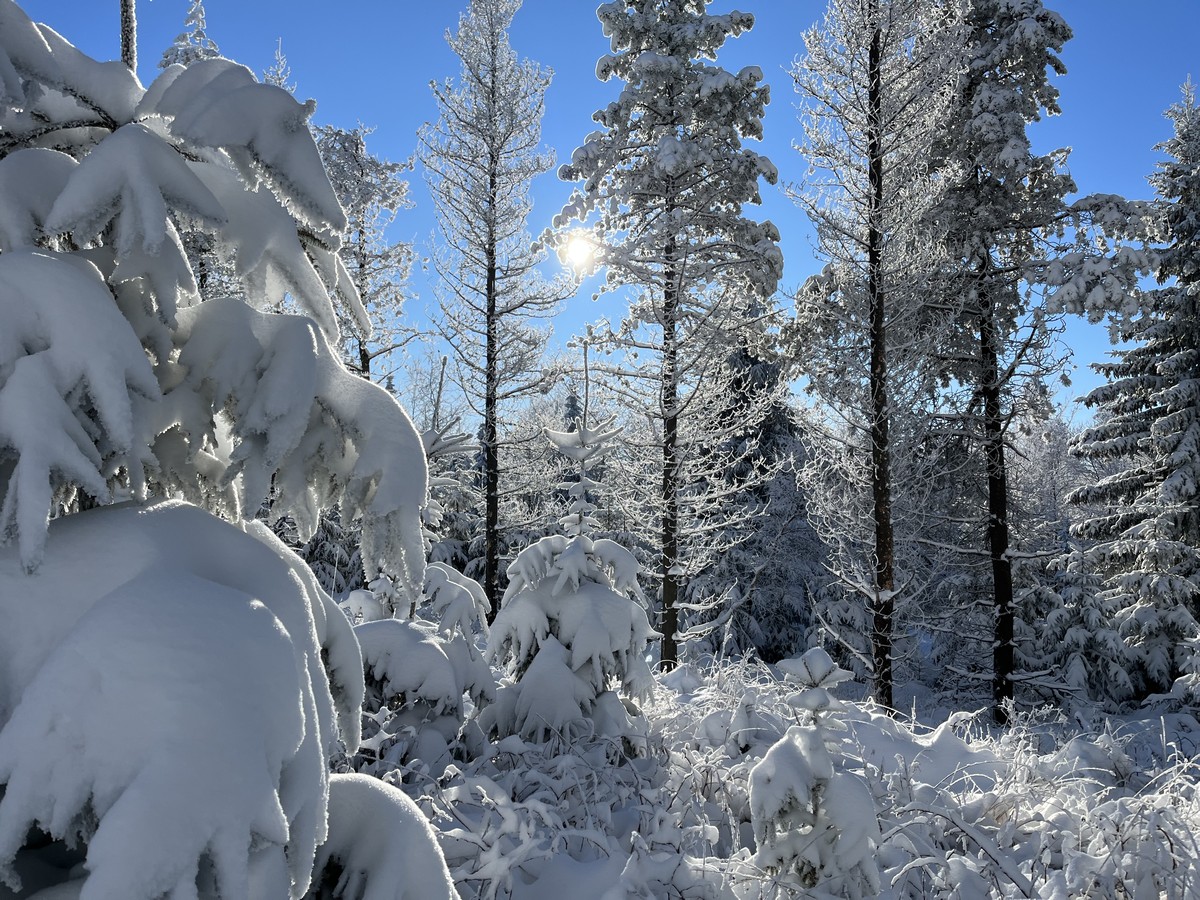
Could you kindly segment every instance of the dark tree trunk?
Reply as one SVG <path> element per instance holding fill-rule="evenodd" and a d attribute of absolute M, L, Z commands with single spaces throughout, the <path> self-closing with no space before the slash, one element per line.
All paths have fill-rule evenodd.
<path fill-rule="evenodd" d="M 989 292 L 984 288 L 979 325 L 982 372 L 981 392 L 984 408 L 984 449 L 988 496 L 987 538 L 993 579 L 994 627 L 993 656 L 993 718 L 1002 725 L 1008 720 L 1004 705 L 1013 698 L 1013 674 L 1015 668 L 1013 590 L 1011 564 L 1009 559 L 1008 490 L 999 368 L 999 351 L 994 306 Z"/>
<path fill-rule="evenodd" d="M 661 667 L 665 672 L 674 669 L 678 662 L 678 603 L 681 592 L 681 568 L 679 564 L 679 460 L 678 437 L 678 357 L 679 277 L 676 260 L 678 247 L 672 238 L 665 248 L 663 323 L 663 354 L 660 399 L 663 417 L 663 431 L 661 496 L 663 505 L 661 574 L 662 578 L 662 621 Z"/>
<path fill-rule="evenodd" d="M 356 277 L 356 289 L 365 307 L 367 302 L 369 262 L 366 246 L 366 237 L 364 229 L 361 225 L 356 231 L 355 250 L 355 260 L 357 268 Z M 371 368 L 372 356 L 367 341 L 360 335 L 357 340 L 360 369 L 359 374 L 367 380 L 371 380 Z"/>
<path fill-rule="evenodd" d="M 488 220 L 486 224 L 485 272 L 485 382 L 483 440 L 485 493 L 484 554 L 484 590 L 490 604 L 487 620 L 493 621 L 500 607 L 499 461 L 498 444 L 499 347 L 498 246 L 496 215 L 499 187 L 499 149 L 489 142 L 487 200 Z M 489 47 L 490 59 L 488 88 L 490 109 L 495 109 L 498 103 L 496 75 L 500 50 L 497 36 L 493 31 Z"/>
<path fill-rule="evenodd" d="M 499 460 L 497 440 L 498 396 L 498 324 L 497 242 L 494 221 L 488 221 L 485 254 L 486 275 L 485 286 L 486 297 L 485 330 L 485 384 L 483 438 L 485 494 L 485 511 L 484 590 L 490 602 L 488 621 L 493 621 L 500 605 L 499 578 L 500 546 L 499 525 Z M 489 168 L 489 185 L 490 210 L 494 210 L 497 191 L 497 165 L 494 159 Z"/>
<path fill-rule="evenodd" d="M 875 537 L 875 583 L 870 612 L 871 644 L 875 700 L 889 709 L 893 706 L 892 635 L 894 614 L 894 542 L 891 505 L 888 383 L 885 302 L 882 267 L 883 240 L 884 166 L 882 139 L 882 32 L 877 25 L 872 35 L 868 63 L 868 174 L 870 185 L 867 244 L 870 347 L 870 368 L 869 385 L 871 409 L 872 494 Z M 878 7 L 872 3 L 872 11 L 878 16 Z"/>
<path fill-rule="evenodd" d="M 137 32 L 135 0 L 120 0 L 121 55 L 121 60 L 130 70 L 136 73 L 137 65 L 136 32 Z"/>

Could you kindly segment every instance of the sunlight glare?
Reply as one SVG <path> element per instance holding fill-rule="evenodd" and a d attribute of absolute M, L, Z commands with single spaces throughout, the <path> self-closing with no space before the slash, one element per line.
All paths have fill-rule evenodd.
<path fill-rule="evenodd" d="M 565 251 L 565 260 L 570 267 L 577 272 L 583 272 L 589 268 L 594 261 L 595 249 L 590 239 L 583 232 L 577 232 L 570 235 L 567 241 Z"/>

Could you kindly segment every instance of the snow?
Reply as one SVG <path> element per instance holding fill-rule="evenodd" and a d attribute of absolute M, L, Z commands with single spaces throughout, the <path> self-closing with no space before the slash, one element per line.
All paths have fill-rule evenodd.
<path fill-rule="evenodd" d="M 229 169 L 209 163 L 190 163 L 192 173 L 219 199 L 220 207 L 228 218 L 227 227 L 221 234 L 220 249 L 234 264 L 236 272 L 246 285 L 248 298 L 262 311 L 280 309 L 288 293 L 302 309 L 316 320 L 328 338 L 335 340 L 338 334 L 335 314 L 329 295 L 299 239 L 293 219 L 269 190 L 247 190 L 244 183 Z"/>
<path fill-rule="evenodd" d="M 436 712 L 460 713 L 469 674 L 455 665 L 442 642 L 438 640 L 436 628 L 422 623 L 384 619 L 357 625 L 354 630 L 362 649 L 363 659 L 371 679 L 379 684 L 384 699 L 423 700 Z"/>
<path fill-rule="evenodd" d="M 157 113 L 173 117 L 171 133 L 203 147 L 219 148 L 227 154 L 245 180 L 253 187 L 259 178 L 265 178 L 287 202 L 297 217 L 317 231 L 327 228 L 338 234 L 346 227 L 346 221 L 313 142 L 294 140 L 297 133 L 307 133 L 307 121 L 316 107 L 312 101 L 300 105 L 287 91 L 273 85 L 259 84 L 248 68 L 218 57 L 194 61 L 181 72 L 171 69 L 171 82 L 152 109 Z"/>
<path fill-rule="evenodd" d="M 331 775 L 329 789 L 329 839 L 320 849 L 316 863 L 316 871 L 323 874 L 333 892 L 319 891 L 315 900 L 329 896 L 349 900 L 458 900 L 458 895 L 431 826 L 416 804 L 401 791 L 375 778 L 361 775 Z"/>
<path fill-rule="evenodd" d="M 81 100 L 84 105 L 119 123 L 125 123 L 131 119 L 141 88 L 136 76 L 121 62 L 97 62 L 79 51 L 49 27 L 33 23 L 14 2 L 3 0 L 0 4 L 0 66 L 0 73 L 9 72 L 3 79 L 6 93 L 14 100 L 22 99 L 12 77 L 13 71 L 30 76 Z"/>
<path fill-rule="evenodd" d="M 169 205 L 210 225 L 219 227 L 225 223 L 224 211 L 218 201 L 192 173 L 183 159 L 168 143 L 141 124 L 128 124 L 107 135 L 74 169 L 50 211 L 45 226 L 48 233 L 73 232 L 79 244 L 93 241 L 110 220 L 116 217 L 116 248 L 118 255 L 124 256 L 138 247 L 150 254 L 156 253 L 165 240 Z"/>
<path fill-rule="evenodd" d="M 348 624 L 329 617 L 329 607 L 312 580 L 298 577 L 294 557 L 187 504 L 165 503 L 147 507 L 129 504 L 83 512 L 50 524 L 45 567 L 35 576 L 25 575 L 16 552 L 0 550 L 0 780 L 8 784 L 0 804 L 0 872 L 14 889 L 12 861 L 33 823 L 57 838 L 87 840 L 88 876 L 81 897 L 188 897 L 200 866 L 209 864 L 223 897 L 248 896 L 252 881 L 277 896 L 304 894 L 317 846 L 325 839 L 326 760 L 339 745 L 357 743 L 357 727 L 340 735 L 326 658 L 346 707 L 362 697 L 357 665 L 347 672 Z"/>
<path fill-rule="evenodd" d="M 45 232 L 45 224 L 55 200 L 59 196 L 77 165 L 76 161 L 66 154 L 54 150 L 38 148 L 24 148 L 9 154 L 0 160 L 0 196 L 5 197 L 5 203 L 0 205 L 0 250 L 6 251 L 34 245 Z"/>
<path fill-rule="evenodd" d="M 275 515 L 292 514 L 302 540 L 308 540 L 317 524 L 315 501 L 340 504 L 345 521 L 363 518 L 362 555 L 370 579 L 383 570 L 399 575 L 399 588 L 405 596 L 416 596 L 424 579 L 424 544 L 419 528 L 420 510 L 426 501 L 426 466 L 419 433 L 391 395 L 382 388 L 352 374 L 340 364 L 320 331 L 305 317 L 259 313 L 233 298 L 207 302 L 180 312 L 178 334 L 187 392 L 179 390 L 166 399 L 178 402 L 173 415 L 195 435 L 208 431 L 196 418 L 191 391 L 203 398 L 202 408 L 222 409 L 231 415 L 233 431 L 240 442 L 225 481 L 240 473 L 245 483 L 241 514 L 251 517 L 272 487 L 277 491 Z M 315 485 L 344 485 L 330 495 L 314 496 Z"/>
<path fill-rule="evenodd" d="M 51 472 L 70 476 L 99 498 L 110 493 L 95 440 L 73 414 L 71 400 L 82 392 L 95 405 L 95 416 L 118 460 L 133 465 L 127 455 L 134 448 L 135 413 L 145 411 L 142 401 L 156 397 L 159 389 L 144 352 L 111 300 L 100 273 L 84 260 L 47 252 L 16 250 L 0 255 L 0 316 L 5 325 L 0 331 L 0 454 L 16 456 L 1 497 L 0 532 L 17 535 L 25 569 L 36 568 L 41 555 L 46 525 L 51 509 Z"/>

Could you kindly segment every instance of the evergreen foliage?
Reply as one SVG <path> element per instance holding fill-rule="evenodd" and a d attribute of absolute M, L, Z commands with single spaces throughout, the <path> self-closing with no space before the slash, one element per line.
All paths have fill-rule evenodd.
<path fill-rule="evenodd" d="M 1109 381 L 1086 396 L 1083 402 L 1099 411 L 1098 421 L 1080 436 L 1075 451 L 1087 458 L 1119 462 L 1119 470 L 1073 493 L 1073 500 L 1103 508 L 1074 527 L 1077 534 L 1096 543 L 1086 553 L 1090 567 L 1104 578 L 1101 601 L 1114 609 L 1116 622 L 1134 660 L 1133 687 L 1137 697 L 1174 689 L 1191 690 L 1200 660 L 1200 404 L 1200 116 L 1193 87 L 1187 85 L 1181 102 L 1168 111 L 1175 135 L 1161 146 L 1169 157 L 1151 179 L 1158 193 L 1164 241 L 1156 271 L 1162 287 L 1145 293 L 1138 315 L 1121 323 L 1121 334 L 1134 345 L 1114 352 L 1114 361 L 1095 365 Z"/>

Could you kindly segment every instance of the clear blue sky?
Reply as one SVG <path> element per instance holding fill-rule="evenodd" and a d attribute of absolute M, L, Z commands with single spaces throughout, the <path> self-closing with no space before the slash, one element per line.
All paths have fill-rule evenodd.
<path fill-rule="evenodd" d="M 272 63 L 277 39 L 282 39 L 299 97 L 317 99 L 316 121 L 350 128 L 359 121 L 378 128 L 369 146 L 376 154 L 396 160 L 412 155 L 418 126 L 436 115 L 427 82 L 457 74 L 457 62 L 442 40 L 467 0 L 342 0 L 336 3 L 301 0 L 206 0 L 208 33 L 224 53 L 260 73 Z M 1064 115 L 1033 126 L 1038 147 L 1071 146 L 1070 168 L 1082 193 L 1109 192 L 1134 197 L 1151 196 L 1145 180 L 1158 158 L 1152 147 L 1170 134 L 1163 110 L 1179 98 L 1179 87 L 1190 74 L 1200 76 L 1200 0 L 1051 0 L 1046 4 L 1063 15 L 1076 33 L 1063 54 L 1069 73 L 1058 81 Z M 547 98 L 544 140 L 563 160 L 592 128 L 591 113 L 609 100 L 617 88 L 595 80 L 595 62 L 608 48 L 595 16 L 596 0 L 526 0 L 513 28 L 512 41 L 518 52 L 554 69 L 555 77 Z M 799 133 L 787 66 L 801 50 L 800 34 L 823 15 L 825 0 L 716 0 L 714 12 L 740 7 L 757 15 L 755 31 L 729 44 L 721 60 L 728 68 L 759 64 L 774 92 L 766 121 L 764 149 L 781 170 L 781 180 L 802 178 L 806 167 L 790 143 Z M 94 57 L 118 56 L 118 0 L 26 0 L 22 7 Z M 816 269 L 806 219 L 778 190 L 766 189 L 763 213 L 780 227 L 786 260 L 784 286 L 793 288 Z M 189 0 L 139 0 L 140 73 L 145 84 L 153 78 L 161 52 L 180 31 Z M 419 175 L 411 179 L 416 208 L 402 213 L 396 225 L 399 236 L 424 243 L 433 229 L 431 205 Z M 536 187 L 531 232 L 544 229 L 571 189 L 549 173 Z M 1107 351 L 1104 329 L 1073 321 L 1066 336 L 1081 367 Z M 614 298 L 593 306 L 585 289 L 556 330 L 563 339 L 584 321 L 621 314 Z M 414 313 L 434 299 L 418 274 Z M 1082 367 L 1077 373 L 1076 392 L 1096 382 Z"/>

